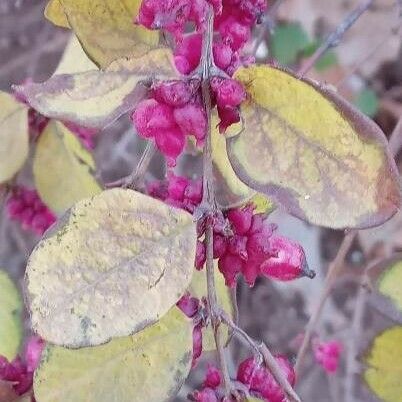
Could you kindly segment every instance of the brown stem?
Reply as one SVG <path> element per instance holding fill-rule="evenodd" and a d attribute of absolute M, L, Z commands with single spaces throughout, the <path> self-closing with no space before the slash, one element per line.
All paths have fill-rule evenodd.
<path fill-rule="evenodd" d="M 260 360 L 262 359 L 267 367 L 270 371 L 275 379 L 282 388 L 291 402 L 301 402 L 300 397 L 296 393 L 284 375 L 282 370 L 274 357 L 268 348 L 263 342 L 259 344 L 249 336 L 246 332 L 233 322 L 233 321 L 224 311 L 220 311 L 220 318 L 233 332 L 241 341 L 252 348 L 254 352 Z"/>
<path fill-rule="evenodd" d="M 363 0 L 352 12 L 347 15 L 345 19 L 341 22 L 333 32 L 329 34 L 327 38 L 324 42 L 314 53 L 308 60 L 301 68 L 298 72 L 299 76 L 304 76 L 316 63 L 329 49 L 338 45 L 342 37 L 346 31 L 350 29 L 353 25 L 359 18 L 372 4 L 374 0 Z"/>
<path fill-rule="evenodd" d="M 318 322 L 326 302 L 332 290 L 338 276 L 343 266 L 347 254 L 351 247 L 358 232 L 354 230 L 346 234 L 335 258 L 330 265 L 328 272 L 326 276 L 324 286 L 318 301 L 306 327 L 306 329 L 302 344 L 298 352 L 295 366 L 296 376 L 300 378 L 303 361 Z"/>
<path fill-rule="evenodd" d="M 208 15 L 208 27 L 204 35 L 201 63 L 201 77 L 202 81 L 201 86 L 202 96 L 207 119 L 207 130 L 203 153 L 203 197 L 201 205 L 203 212 L 203 218 L 206 219 L 205 239 L 206 253 L 206 268 L 207 282 L 208 304 L 209 312 L 211 319 L 220 368 L 222 373 L 225 392 L 227 397 L 232 396 L 232 388 L 224 351 L 224 344 L 220 327 L 221 322 L 216 312 L 219 310 L 215 284 L 213 256 L 213 217 L 217 210 L 215 198 L 213 178 L 212 151 L 212 141 L 211 118 L 212 104 L 210 90 L 210 82 L 211 70 L 214 65 L 213 62 L 212 45 L 213 41 L 213 12 L 211 6 Z"/>

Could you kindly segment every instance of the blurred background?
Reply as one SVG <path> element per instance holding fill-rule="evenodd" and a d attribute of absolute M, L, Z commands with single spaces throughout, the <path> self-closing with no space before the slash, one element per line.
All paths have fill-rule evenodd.
<path fill-rule="evenodd" d="M 309 349 L 297 388 L 304 401 L 335 402 L 344 401 L 345 378 L 356 374 L 356 389 L 351 401 L 377 401 L 357 375 L 364 366 L 348 367 L 348 351 L 361 356 L 375 335 L 396 320 L 380 308 L 375 295 L 366 294 L 364 307 L 357 324 L 355 310 L 359 297 L 361 276 L 367 264 L 374 259 L 390 256 L 394 251 L 402 251 L 402 219 L 400 213 L 380 228 L 360 232 L 346 256 L 344 267 L 326 304 L 316 327 L 316 335 L 323 340 L 337 339 L 345 345 L 338 372 L 329 375 L 316 363 Z M 308 76 L 333 87 L 378 123 L 389 137 L 402 115 L 402 49 L 401 10 L 393 0 L 377 0 L 343 37 L 338 45 L 327 52 Z M 252 290 L 242 283 L 237 290 L 241 325 L 254 338 L 264 340 L 273 351 L 295 357 L 297 350 L 297 335 L 303 332 L 310 316 L 319 300 L 328 266 L 336 254 L 345 233 L 310 226 L 275 210 L 270 219 L 278 224 L 280 232 L 300 242 L 305 248 L 309 265 L 318 274 L 314 280 L 303 279 L 287 284 L 279 284 L 260 279 Z M 70 36 L 70 32 L 54 26 L 43 17 L 46 0 L 0 0 L 0 90 L 11 91 L 11 84 L 20 83 L 29 78 L 38 81 L 46 80 L 55 70 Z M 354 0 L 278 0 L 271 5 L 269 14 L 255 34 L 253 46 L 257 49 L 257 59 L 261 62 L 274 62 L 297 70 L 314 52 L 326 37 L 359 2 Z M 107 183 L 129 174 L 138 160 L 144 145 L 134 134 L 129 122 L 124 119 L 96 137 L 95 154 L 99 177 Z M 0 218 L 0 267 L 7 270 L 16 281 L 21 284 L 28 255 L 38 240 L 36 236 L 25 231 L 2 211 Z M 214 355 L 205 355 L 177 400 L 185 400 L 185 395 L 202 381 L 206 361 L 214 360 Z M 233 340 L 229 347 L 230 363 L 234 372 L 238 361 L 245 356 L 245 351 Z M 156 158 L 148 177 L 162 177 L 164 172 L 163 164 Z M 33 185 L 28 167 L 21 177 L 23 183 Z M 348 349 L 352 338 L 357 340 L 357 351 Z M 188 165 L 185 159 L 178 168 L 188 173 Z M 402 160 L 398 151 L 397 164 L 400 169 Z M 395 150 L 399 150 L 401 144 L 395 143 Z"/>

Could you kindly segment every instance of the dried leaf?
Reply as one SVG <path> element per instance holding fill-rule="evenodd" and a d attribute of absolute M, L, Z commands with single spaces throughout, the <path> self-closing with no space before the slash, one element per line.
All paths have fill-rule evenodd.
<path fill-rule="evenodd" d="M 21 169 L 25 162 L 28 155 L 28 125 L 27 108 L 23 105 L 15 100 L 14 97 L 4 92 L 0 91 L 0 184 L 9 180 Z"/>
<path fill-rule="evenodd" d="M 229 289 L 225 284 L 223 275 L 218 270 L 217 265 L 215 268 L 215 286 L 219 304 L 222 309 L 224 309 L 232 318 L 234 314 Z M 206 273 L 205 269 L 201 271 L 195 271 L 189 289 L 190 294 L 198 299 L 207 298 L 208 293 L 207 288 Z M 213 331 L 210 325 L 203 333 L 203 351 L 206 352 L 216 350 L 216 348 Z M 228 330 L 225 330 L 226 339 L 228 339 Z"/>
<path fill-rule="evenodd" d="M 27 280 L 28 298 L 32 316 L 32 328 L 47 341 L 60 345 L 71 347 L 98 345 L 118 336 L 124 336 L 137 332 L 159 320 L 180 298 L 190 284 L 195 259 L 196 231 L 192 216 L 186 212 L 166 205 L 162 202 L 131 190 L 111 189 L 91 198 L 78 202 L 61 220 L 58 227 L 54 228 L 36 247 L 29 260 L 27 270 Z"/>
<path fill-rule="evenodd" d="M 159 34 L 155 31 L 148 30 L 141 26 L 134 24 L 134 19 L 137 15 L 142 0 L 93 0 L 89 1 L 75 0 L 59 0 L 50 2 L 44 15 L 57 25 L 66 26 L 66 20 L 76 34 L 85 51 L 93 62 L 102 68 L 106 67 L 112 62 L 123 57 L 136 58 L 144 56 L 151 50 L 159 47 Z M 66 19 L 62 17 L 63 13 Z"/>
<path fill-rule="evenodd" d="M 59 214 L 63 213 L 76 202 L 82 199 L 99 193 L 102 190 L 92 174 L 95 168 L 94 160 L 89 152 L 84 149 L 78 139 L 61 122 L 51 121 L 39 138 L 36 147 L 33 165 L 33 169 L 35 184 L 37 190 L 41 198 L 50 209 Z"/>
<path fill-rule="evenodd" d="M 25 96 L 32 107 L 47 117 L 73 122 L 87 127 L 102 128 L 113 122 L 123 114 L 132 110 L 141 99 L 145 97 L 147 90 L 144 84 L 148 83 L 153 79 L 162 79 L 171 77 L 176 74 L 171 64 L 167 63 L 167 51 L 158 49 L 139 59 L 115 62 L 112 67 L 122 71 L 88 71 L 80 73 L 55 75 L 43 83 L 29 83 L 15 88 Z"/>
<path fill-rule="evenodd" d="M 0 355 L 5 357 L 10 361 L 15 358 L 18 352 L 22 338 L 22 320 L 21 316 L 22 312 L 22 302 L 20 294 L 18 290 L 5 271 L 0 271 Z"/>
<path fill-rule="evenodd" d="M 375 338 L 374 342 L 364 362 L 369 366 L 364 373 L 364 378 L 371 390 L 382 400 L 386 402 L 402 402 L 402 385 L 401 381 L 402 375 L 402 367 L 401 363 L 402 357 L 402 326 L 395 326 L 385 331 Z"/>
<path fill-rule="evenodd" d="M 113 401 L 124 402 L 161 402 L 169 400 L 176 394 L 184 382 L 190 370 L 192 353 L 192 323 L 177 308 L 173 308 L 158 323 L 135 335 L 116 339 L 105 345 L 77 350 L 72 350 L 50 345 L 45 351 L 41 365 L 37 371 L 34 381 L 34 391 L 37 402 L 109 402 Z"/>
<path fill-rule="evenodd" d="M 268 66 L 255 66 L 238 70 L 236 76 L 246 87 L 250 100 L 242 110 L 246 128 L 239 136 L 227 139 L 229 159 L 238 177 L 250 187 L 267 195 L 280 204 L 290 213 L 313 224 L 335 228 L 364 228 L 378 225 L 389 219 L 399 209 L 401 198 L 398 174 L 395 164 L 388 150 L 385 137 L 378 126 L 335 93 L 310 81 L 298 79 L 287 72 Z"/>

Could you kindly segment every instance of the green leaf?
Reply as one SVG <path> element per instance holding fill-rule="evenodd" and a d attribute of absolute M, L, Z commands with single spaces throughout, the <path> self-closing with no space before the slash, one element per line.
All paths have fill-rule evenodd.
<path fill-rule="evenodd" d="M 27 108 L 8 93 L 0 91 L 0 184 L 9 181 L 23 167 L 28 155 L 28 123 Z"/>
<path fill-rule="evenodd" d="M 309 39 L 307 34 L 299 23 L 287 23 L 289 24 L 278 25 L 275 29 L 271 39 L 272 56 L 282 65 L 287 65 L 295 63 L 298 57 L 303 50 L 309 43 Z"/>
<path fill-rule="evenodd" d="M 380 128 L 334 92 L 311 81 L 298 79 L 290 73 L 270 66 L 254 66 L 237 70 L 235 77 L 243 83 L 248 93 L 249 100 L 242 109 L 245 130 L 238 136 L 227 139 L 228 155 L 233 168 L 239 178 L 248 186 L 266 195 L 292 214 L 313 224 L 334 228 L 365 228 L 379 225 L 393 216 L 400 207 L 401 197 L 398 172 L 394 161 L 389 151 L 386 139 Z"/>
<path fill-rule="evenodd" d="M 89 1 L 75 0 L 54 0 L 49 3 L 45 13 L 46 17 L 57 25 L 66 27 L 70 26 L 77 36 L 85 51 L 93 62 L 102 68 L 109 66 L 114 61 L 121 58 L 139 58 L 145 55 L 151 50 L 159 47 L 159 32 L 148 30 L 141 26 L 134 24 L 134 19 L 137 15 L 142 0 L 93 0 Z"/>
<path fill-rule="evenodd" d="M 43 83 L 31 83 L 14 87 L 26 97 L 31 106 L 45 116 L 75 123 L 86 127 L 103 128 L 116 120 L 122 115 L 134 109 L 137 103 L 146 96 L 147 87 L 153 79 L 162 79 L 175 78 L 177 74 L 173 66 L 170 52 L 166 49 L 157 49 L 138 59 L 127 59 L 114 62 L 107 71 L 87 71 L 75 74 L 65 74 L 55 75 Z"/>
<path fill-rule="evenodd" d="M 29 259 L 27 269 L 27 298 L 30 308 L 33 329 L 46 340 L 55 344 L 74 348 L 101 344 L 116 336 L 124 336 L 137 332 L 159 320 L 180 298 L 189 286 L 194 268 L 196 241 L 196 228 L 191 215 L 184 211 L 171 207 L 160 201 L 131 190 L 111 189 L 91 198 L 80 201 L 72 208 L 35 248 Z"/>
<path fill-rule="evenodd" d="M 90 153 L 84 149 L 79 141 L 74 134 L 69 131 L 63 124 L 55 121 L 51 121 L 39 138 L 36 147 L 33 164 L 33 170 L 36 189 L 44 203 L 57 214 L 63 213 L 76 202 L 87 197 L 94 195 L 100 192 L 101 188 L 91 173 L 95 170 L 95 163 Z"/>
<path fill-rule="evenodd" d="M 18 352 L 22 338 L 22 302 L 20 294 L 18 290 L 5 271 L 0 271 L 0 355 L 4 356 L 10 361 L 15 358 Z"/>
<path fill-rule="evenodd" d="M 386 402 L 402 402 L 402 366 L 400 362 L 402 361 L 402 326 L 395 326 L 385 331 L 376 337 L 365 360 L 368 367 L 364 373 L 364 379 L 372 391 L 377 397 Z"/>
<path fill-rule="evenodd" d="M 379 105 L 378 98 L 376 94 L 373 90 L 369 88 L 365 88 L 358 94 L 354 102 L 354 103 L 359 110 L 365 114 L 370 117 L 374 117 L 377 113 Z"/>
<path fill-rule="evenodd" d="M 190 371 L 192 354 L 192 322 L 185 317 L 177 308 L 173 308 L 156 324 L 133 336 L 118 338 L 105 345 L 77 350 L 72 350 L 50 345 L 45 351 L 40 365 L 36 372 L 34 380 L 34 391 L 37 402 L 146 402 L 161 402 L 171 400 L 181 387 Z"/>

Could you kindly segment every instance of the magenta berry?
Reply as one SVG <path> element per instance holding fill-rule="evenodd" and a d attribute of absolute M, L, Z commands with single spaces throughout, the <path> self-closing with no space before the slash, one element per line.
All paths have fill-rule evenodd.
<path fill-rule="evenodd" d="M 313 340 L 313 348 L 314 356 L 318 364 L 320 364 L 327 373 L 330 374 L 335 373 L 338 369 L 340 357 L 343 350 L 343 346 L 342 343 L 336 340 L 332 340 L 327 342 L 322 342 L 317 339 Z"/>
<path fill-rule="evenodd" d="M 207 370 L 205 379 L 202 385 L 206 388 L 210 388 L 214 389 L 218 387 L 221 383 L 221 375 L 220 371 L 216 367 L 212 365 L 208 365 L 208 369 Z"/>
<path fill-rule="evenodd" d="M 307 276 L 311 278 L 315 275 L 313 271 L 309 270 L 303 248 L 297 243 L 289 239 L 279 236 L 272 236 L 270 242 L 272 250 L 273 256 L 266 260 L 261 267 L 263 274 L 273 279 L 284 281 L 289 281 L 303 276 Z"/>

